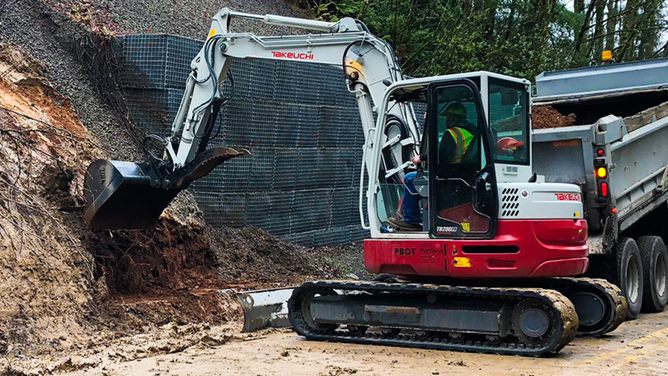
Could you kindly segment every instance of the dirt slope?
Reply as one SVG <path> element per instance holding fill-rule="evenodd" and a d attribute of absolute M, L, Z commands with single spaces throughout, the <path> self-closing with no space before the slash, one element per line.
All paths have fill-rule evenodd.
<path fill-rule="evenodd" d="M 92 232 L 84 226 L 82 214 L 84 169 L 93 159 L 106 156 L 80 121 L 69 100 L 54 90 L 44 78 L 45 66 L 16 47 L 2 43 L 0 47 L 0 196 L 0 281 L 2 310 L 0 314 L 0 352 L 12 355 L 39 354 L 50 349 L 66 348 L 95 330 L 122 327 L 127 330 L 129 324 L 173 320 L 186 316 L 190 320 L 209 320 L 215 313 L 216 299 L 200 298 L 190 293 L 196 289 L 225 287 L 216 277 L 203 224 L 192 218 L 179 218 L 167 213 L 156 230 L 138 231 Z M 148 300 L 156 300 L 152 290 L 174 294 L 177 308 L 152 307 L 149 318 L 144 311 L 134 315 L 119 314 L 118 305 L 128 308 L 124 295 L 145 295 Z M 230 316 L 216 315 L 216 322 L 226 321 Z M 205 313 L 190 306 L 209 306 Z"/>
<path fill-rule="evenodd" d="M 0 107 L 0 159 L 0 276 L 2 292 L 0 296 L 0 337 L 6 338 L 5 346 L 0 346 L 0 353 L 22 352 L 22 345 L 38 342 L 43 346 L 56 346 L 72 341 L 87 331 L 87 324 L 83 318 L 91 301 L 91 287 L 86 281 L 92 280 L 94 271 L 93 257 L 83 249 L 81 242 L 64 224 L 63 212 L 58 209 L 69 209 L 82 205 L 79 199 L 69 193 L 80 189 L 82 175 L 79 167 L 92 159 L 97 153 L 86 130 L 81 124 L 69 100 L 56 92 L 42 77 L 45 67 L 33 58 L 6 44 L 0 44 Z"/>
<path fill-rule="evenodd" d="M 213 229 L 204 222 L 192 196 L 184 191 L 168 209 L 154 229 L 138 231 L 90 231 L 83 222 L 82 185 L 85 167 L 96 158 L 139 160 L 143 158 L 132 126 L 109 94 L 114 87 L 101 88 L 99 61 L 104 61 L 100 47 L 108 30 L 95 23 L 98 18 L 82 16 L 82 7 L 75 12 L 70 3 L 17 0 L 0 4 L 0 175 L 0 369 L 7 360 L 12 365 L 5 374 L 27 369 L 19 365 L 45 356 L 86 348 L 97 339 L 114 340 L 130 335 L 160 336 L 165 325 L 191 325 L 189 341 L 198 341 L 209 331 L 205 325 L 239 321 L 240 310 L 231 294 L 220 294 L 220 290 L 236 290 L 295 284 L 307 279 L 344 276 L 351 272 L 363 276 L 361 247 L 309 249 L 284 242 L 258 229 Z M 138 2 L 116 2 L 117 12 L 108 12 L 101 17 L 130 14 Z M 168 345 L 146 352 L 153 354 L 175 351 L 185 347 Z M 77 369 L 71 362 L 59 370 Z M 198 19 L 205 32 L 209 27 Z"/>

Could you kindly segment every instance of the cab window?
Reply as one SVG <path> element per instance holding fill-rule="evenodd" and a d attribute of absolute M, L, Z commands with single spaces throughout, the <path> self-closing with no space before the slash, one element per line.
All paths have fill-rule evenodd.
<path fill-rule="evenodd" d="M 528 110 L 529 100 L 528 93 L 523 84 L 498 80 L 490 77 L 489 82 L 489 122 L 492 135 L 492 150 L 495 162 L 507 164 L 529 164 L 529 157 L 530 135 Z"/>

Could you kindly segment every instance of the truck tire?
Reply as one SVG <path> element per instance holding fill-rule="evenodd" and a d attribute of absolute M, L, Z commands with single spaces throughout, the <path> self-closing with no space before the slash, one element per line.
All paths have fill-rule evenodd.
<path fill-rule="evenodd" d="M 641 310 L 643 298 L 643 271 L 641 257 L 639 249 L 635 241 L 630 238 L 620 238 L 615 246 L 615 252 L 617 272 L 615 283 L 621 289 L 622 293 L 626 298 L 628 304 L 627 319 L 631 320 L 636 319 Z"/>
<path fill-rule="evenodd" d="M 643 301 L 642 308 L 643 312 L 662 312 L 668 302 L 668 252 L 662 239 L 658 236 L 643 236 L 638 239 L 638 245 L 640 252 L 643 269 L 643 277 L 644 281 L 643 288 Z"/>

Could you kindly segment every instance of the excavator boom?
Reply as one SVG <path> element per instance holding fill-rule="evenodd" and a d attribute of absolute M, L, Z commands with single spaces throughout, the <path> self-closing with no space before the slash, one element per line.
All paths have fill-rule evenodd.
<path fill-rule="evenodd" d="M 150 135 L 145 141 L 159 142 L 164 148 L 161 157 L 151 151 L 149 160 L 142 163 L 100 160 L 90 164 L 85 179 L 86 221 L 91 228 L 150 228 L 175 196 L 192 182 L 207 175 L 219 164 L 231 159 L 250 155 L 250 151 L 227 148 L 207 148 L 219 111 L 231 100 L 222 96 L 223 83 L 227 77 L 232 86 L 234 81 L 230 69 L 232 58 L 297 61 L 304 63 L 328 64 L 342 68 L 354 79 L 348 81 L 349 90 L 356 95 L 365 137 L 373 127 L 373 101 L 382 97 L 387 84 L 403 79 L 399 66 L 389 45 L 368 32 L 365 26 L 348 17 L 334 23 L 269 15 L 262 16 L 229 11 L 226 7 L 214 16 L 209 36 L 201 50 L 191 63 L 192 71 L 186 82 L 184 95 L 168 136 Z M 272 24 L 316 30 L 325 34 L 261 37 L 248 33 L 229 33 L 228 28 L 232 18 L 249 18 Z M 397 117 L 405 118 L 408 113 L 413 114 L 412 109 L 402 104 L 393 110 Z M 412 117 L 407 123 L 412 141 L 418 138 L 416 123 Z M 411 145 L 405 141 L 397 139 L 390 147 Z M 395 169 L 394 174 L 403 175 L 403 169 Z"/>

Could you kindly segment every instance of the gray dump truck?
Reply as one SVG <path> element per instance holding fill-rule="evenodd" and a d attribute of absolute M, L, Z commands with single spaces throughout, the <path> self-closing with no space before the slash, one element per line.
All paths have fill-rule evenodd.
<path fill-rule="evenodd" d="M 554 127 L 533 130 L 533 151 L 534 171 L 548 182 L 576 183 L 581 186 L 590 240 L 590 275 L 610 280 L 621 288 L 629 303 L 628 318 L 635 318 L 639 312 L 654 312 L 663 310 L 668 300 L 668 256 L 664 242 L 668 243 L 668 73 L 668 59 L 616 64 L 562 71 L 541 73 L 536 79 L 536 95 L 533 99 L 533 112 L 567 115 L 574 124 L 559 124 L 559 115 L 554 118 Z M 549 116 L 541 121 L 551 126 Z"/>

